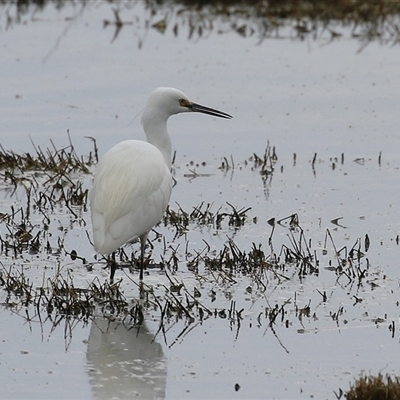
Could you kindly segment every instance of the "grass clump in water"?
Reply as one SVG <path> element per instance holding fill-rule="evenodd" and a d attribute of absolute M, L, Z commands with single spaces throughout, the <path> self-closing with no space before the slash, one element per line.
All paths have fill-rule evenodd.
<path fill-rule="evenodd" d="M 387 374 L 385 378 L 380 372 L 377 376 L 369 375 L 371 376 L 362 376 L 354 382 L 350 389 L 344 396 L 347 400 L 400 400 L 400 377 L 391 377 Z M 340 396 L 336 396 L 339 400 L 342 396 L 343 392 L 340 390 Z"/>

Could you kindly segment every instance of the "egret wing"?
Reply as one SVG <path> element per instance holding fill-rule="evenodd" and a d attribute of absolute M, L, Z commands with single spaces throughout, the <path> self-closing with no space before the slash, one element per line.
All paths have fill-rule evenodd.
<path fill-rule="evenodd" d="M 141 235 L 150 231 L 161 219 L 169 202 L 172 186 L 172 177 L 161 153 L 156 147 L 146 142 L 133 140 L 128 140 L 118 144 L 108 151 L 99 162 L 93 186 L 90 195 L 94 243 L 96 250 L 103 254 L 110 254 L 124 244 L 135 239 Z"/>

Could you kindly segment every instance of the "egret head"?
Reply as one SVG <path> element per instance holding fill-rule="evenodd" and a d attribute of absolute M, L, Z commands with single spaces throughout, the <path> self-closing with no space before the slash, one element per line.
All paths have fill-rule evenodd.
<path fill-rule="evenodd" d="M 191 102 L 185 94 L 179 90 L 167 87 L 159 87 L 149 96 L 148 104 L 151 108 L 164 111 L 168 115 L 172 115 L 185 112 L 198 112 L 218 117 L 229 119 L 233 117 L 223 112 Z"/>

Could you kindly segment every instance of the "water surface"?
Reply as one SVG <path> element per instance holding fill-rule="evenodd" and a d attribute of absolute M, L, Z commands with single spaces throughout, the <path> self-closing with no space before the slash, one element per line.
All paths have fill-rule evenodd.
<path fill-rule="evenodd" d="M 22 23 L 0 32 L 2 59 L 0 109 L 2 146 L 17 153 L 34 150 L 31 141 L 43 148 L 50 146 L 50 139 L 59 147 L 68 144 L 67 129 L 78 152 L 84 155 L 93 148 L 88 136 L 95 137 L 100 154 L 124 138 L 144 138 L 138 115 L 152 89 L 161 85 L 181 88 L 193 101 L 233 114 L 231 122 L 198 115 L 182 115 L 170 119 L 169 127 L 177 154 L 174 167 L 176 183 L 170 205 L 189 211 L 202 202 L 230 211 L 227 201 L 238 209 L 250 207 L 245 225 L 236 231 L 225 222 L 221 228 L 192 226 L 187 234 L 176 239 L 173 227 L 157 227 L 170 249 L 164 253 L 163 241 L 154 241 L 153 258 L 157 262 L 177 248 L 179 269 L 171 276 L 190 290 L 199 289 L 203 305 L 212 310 L 229 310 L 233 302 L 243 318 L 239 321 L 217 315 L 189 326 L 186 320 L 170 321 L 166 335 L 157 334 L 159 313 L 150 313 L 141 332 L 99 319 L 70 328 L 61 325 L 52 330 L 52 321 L 40 321 L 30 309 L 31 323 L 23 307 L 1 309 L 2 333 L 0 373 L 3 398 L 103 398 L 132 396 L 168 398 L 332 398 L 339 387 L 345 389 L 361 373 L 396 373 L 399 369 L 398 251 L 399 140 L 398 129 L 399 57 L 397 48 L 371 43 L 360 52 L 360 43 L 349 35 L 329 43 L 324 36 L 317 40 L 258 40 L 212 31 L 206 39 L 188 40 L 185 36 L 125 26 L 114 41 L 111 27 L 103 28 L 102 21 L 113 16 L 107 3 L 84 8 L 66 6 L 57 11 L 49 4 L 43 12 L 23 17 Z M 207 244 L 216 255 L 231 238 L 246 253 L 259 244 L 269 254 L 270 218 L 282 219 L 296 213 L 307 242 L 319 263 L 319 272 L 303 275 L 292 265 L 287 265 L 280 279 L 273 272 L 265 272 L 262 291 L 251 277 L 238 273 L 233 281 L 216 280 L 207 269 L 194 273 L 187 268 L 187 253 L 201 252 Z M 73 249 L 95 265 L 92 271 L 65 255 L 2 255 L 3 266 L 24 271 L 36 285 L 59 269 L 71 270 L 77 285 L 85 286 L 97 276 L 104 281 L 109 274 L 94 260 L 94 252 L 85 234 L 90 232 L 89 213 L 84 208 L 77 219 L 63 208 L 53 211 L 47 238 L 55 248 L 60 237 L 67 252 Z M 366 253 L 358 266 L 368 274 L 360 281 L 338 274 L 330 267 L 337 267 L 336 250 L 355 247 Z M 278 158 L 272 176 L 263 179 L 251 158 L 255 152 L 261 158 L 268 144 L 275 147 Z M 23 189 L 13 194 L 9 184 L 3 183 L 1 193 L 1 212 L 27 204 Z M 278 255 L 283 246 L 292 246 L 290 229 L 284 223 L 276 226 L 271 244 Z M 152 269 L 144 281 L 161 292 L 169 283 L 163 272 Z M 137 298 L 138 291 L 122 270 L 118 272 L 127 298 Z M 266 312 L 276 306 L 282 311 L 271 328 Z M 39 231 L 44 217 L 38 212 L 31 217 Z M 219 169 L 225 157 L 233 165 L 228 171 Z M 138 6 L 134 8 L 143 22 L 147 13 Z M 90 188 L 91 177 L 84 177 L 84 184 Z M 369 250 L 365 252 L 365 236 L 370 240 Z M 8 235 L 3 221 L 0 235 Z M 193 177 L 193 170 L 206 176 Z M 327 229 L 335 242 L 327 239 Z M 134 19 L 128 12 L 122 17 Z"/>

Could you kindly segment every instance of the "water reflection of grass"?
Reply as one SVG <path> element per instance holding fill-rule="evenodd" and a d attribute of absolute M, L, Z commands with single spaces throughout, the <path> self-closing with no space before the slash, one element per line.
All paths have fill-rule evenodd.
<path fill-rule="evenodd" d="M 2 258 L 0 269 L 0 305 L 25 318 L 28 323 L 50 324 L 52 330 L 63 327 L 67 348 L 71 342 L 75 327 L 87 324 L 100 314 L 127 326 L 139 328 L 147 321 L 157 322 L 156 333 L 170 347 L 181 341 L 198 326 L 216 319 L 239 337 L 246 322 L 270 332 L 285 352 L 290 352 L 281 338 L 283 330 L 291 329 L 302 335 L 321 329 L 339 329 L 349 325 L 348 316 L 356 305 L 368 303 L 368 294 L 387 279 L 367 259 L 371 241 L 367 235 L 348 245 L 339 243 L 334 231 L 327 230 L 323 242 L 315 243 L 308 230 L 304 230 L 297 214 L 268 219 L 269 233 L 261 245 L 248 240 L 244 243 L 236 240 L 235 233 L 243 229 L 252 229 L 258 218 L 249 218 L 249 208 L 237 208 L 229 203 L 220 207 L 205 202 L 187 209 L 172 205 L 162 222 L 166 236 L 169 232 L 174 239 L 162 242 L 158 233 L 153 240 L 160 254 L 162 270 L 144 279 L 144 284 L 135 282 L 137 275 L 119 273 L 125 277 L 112 285 L 89 272 L 102 262 L 90 263 L 75 251 L 67 249 L 61 239 L 54 245 L 59 226 L 57 221 L 60 217 L 71 230 L 63 229 L 63 234 L 70 235 L 73 228 L 82 241 L 86 239 L 82 226 L 89 226 L 87 208 L 88 176 L 97 159 L 97 147 L 85 156 L 77 154 L 71 142 L 60 149 L 52 145 L 44 151 L 34 145 L 34 153 L 17 154 L 0 148 L 0 178 L 3 182 L 1 192 L 12 192 L 6 204 L 12 211 L 0 213 L 0 254 Z M 253 171 L 261 183 L 274 174 L 277 157 L 273 148 L 268 146 L 263 156 L 253 155 L 240 165 Z M 216 238 L 217 245 L 203 239 L 191 246 L 185 235 L 196 229 L 210 230 L 213 237 L 218 237 L 221 230 L 230 236 L 226 239 Z M 317 285 L 313 293 L 297 294 L 299 284 L 311 280 Z M 238 166 L 224 158 L 223 168 L 214 167 L 222 174 Z M 120 251 L 119 258 L 124 264 L 135 260 L 135 255 Z M 373 320 L 374 325 L 388 325 L 390 316 Z M 393 321 L 386 333 L 398 337 Z M 331 222 L 339 227 L 340 217 Z M 14 200 L 17 195 L 22 206 L 18 206 Z M 326 284 L 327 275 L 334 283 Z M 370 321 L 368 317 L 363 316 L 361 321 Z M 88 240 L 85 247 L 92 246 Z"/>
<path fill-rule="evenodd" d="M 400 39 L 400 2 L 388 0 L 365 1 L 341 0 L 301 0 L 263 0 L 259 1 L 253 0 L 242 1 L 238 0 L 179 0 L 173 1 L 145 0 L 142 4 L 145 10 L 145 16 L 139 14 L 144 11 L 133 1 L 109 0 L 107 3 L 110 9 L 110 17 L 102 21 L 105 27 L 114 26 L 114 41 L 117 37 L 121 29 L 128 26 L 136 30 L 144 30 L 153 29 L 163 34 L 169 30 L 176 36 L 186 36 L 190 39 L 206 37 L 213 30 L 223 33 L 234 32 L 244 37 L 254 37 L 261 41 L 267 38 L 297 38 L 302 40 L 307 37 L 314 39 L 334 40 L 344 35 L 344 28 L 351 28 L 346 30 L 346 36 L 350 30 L 351 37 L 361 41 L 362 46 L 374 40 L 384 43 L 397 44 Z M 72 2 L 61 0 L 24 0 L 10 3 L 2 0 L 0 6 L 6 8 L 6 28 L 20 22 L 23 15 L 44 10 L 50 2 L 60 8 Z M 89 9 L 90 2 L 82 0 L 73 2 L 75 6 Z"/>
<path fill-rule="evenodd" d="M 239 209 L 229 203 L 225 206 L 214 208 L 212 204 L 201 203 L 189 210 L 169 208 L 161 224 L 174 235 L 172 242 L 180 239 L 186 247 L 185 251 L 165 242 L 161 257 L 165 281 L 155 288 L 136 283 L 127 275 L 132 284 L 140 288 L 141 302 L 127 300 L 121 288 L 121 280 L 114 285 L 100 284 L 97 278 L 84 287 L 75 285 L 74 276 L 70 269 L 57 267 L 56 273 L 42 278 L 42 269 L 37 267 L 40 282 L 24 268 L 24 263 L 45 267 L 52 258 L 61 266 L 71 259 L 91 270 L 94 266 L 74 251 L 66 249 L 63 240 L 58 239 L 56 248 L 49 243 L 59 227 L 54 225 L 59 217 L 53 215 L 55 209 L 60 210 L 71 226 L 76 226 L 81 236 L 85 236 L 77 221 L 86 226 L 87 195 L 88 189 L 83 180 L 97 160 L 97 148 L 94 140 L 94 150 L 85 156 L 77 155 L 72 143 L 60 149 L 53 146 L 43 150 L 34 145 L 35 153 L 17 154 L 0 148 L 0 176 L 3 180 L 4 190 L 12 189 L 11 198 L 20 192 L 21 208 L 11 205 L 11 212 L 1 214 L 0 229 L 7 234 L 0 234 L 0 253 L 3 257 L 3 266 L 0 270 L 0 285 L 7 294 L 4 304 L 11 308 L 33 307 L 39 317 L 43 313 L 56 319 L 65 318 L 91 319 L 98 310 L 134 320 L 134 324 L 141 324 L 147 312 L 159 319 L 161 332 L 173 320 L 184 320 L 186 326 L 214 315 L 236 324 L 240 328 L 242 310 L 236 310 L 236 286 L 245 282 L 248 295 L 266 298 L 264 310 L 259 316 L 273 331 L 278 318 L 296 317 L 300 322 L 314 314 L 309 306 L 300 308 L 289 299 L 271 305 L 265 293 L 271 284 L 276 288 L 285 283 L 308 276 L 318 276 L 320 272 L 320 260 L 301 226 L 297 213 L 283 218 L 271 218 L 268 222 L 270 234 L 266 244 L 249 243 L 245 247 L 234 240 L 235 233 L 239 230 L 257 223 L 257 218 L 248 218 L 249 207 Z M 337 246 L 331 233 L 327 230 L 324 247 L 325 264 L 338 280 L 348 285 L 359 284 L 368 276 L 369 262 L 364 257 L 369 248 L 369 239 L 367 234 L 363 244 L 360 239 L 350 248 Z M 218 237 L 220 230 L 233 233 L 222 244 L 222 249 L 202 238 L 201 245 L 188 252 L 189 241 L 184 237 L 191 229 L 209 229 Z M 268 145 L 263 157 L 254 154 L 243 165 L 263 177 L 274 173 L 273 166 L 277 159 L 275 151 Z M 128 255 L 121 249 L 118 258 L 123 265 L 135 264 L 135 254 Z M 183 268 L 189 270 L 190 286 L 175 274 Z M 231 302 L 217 298 L 229 288 Z M 319 292 L 323 302 L 329 302 L 329 294 Z M 336 313 L 333 317 L 338 324 L 341 313 Z M 160 242 L 158 233 L 152 242 Z M 287 318 L 286 327 L 291 324 Z"/>

